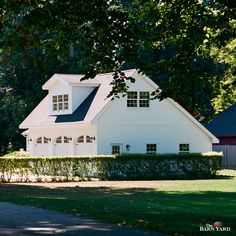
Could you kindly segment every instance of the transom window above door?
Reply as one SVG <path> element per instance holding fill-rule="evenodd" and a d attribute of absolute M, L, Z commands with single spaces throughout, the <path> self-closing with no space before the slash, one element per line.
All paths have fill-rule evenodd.
<path fill-rule="evenodd" d="M 52 110 L 55 111 L 64 111 L 69 109 L 69 98 L 68 94 L 63 94 L 61 95 L 53 95 L 52 98 Z"/>

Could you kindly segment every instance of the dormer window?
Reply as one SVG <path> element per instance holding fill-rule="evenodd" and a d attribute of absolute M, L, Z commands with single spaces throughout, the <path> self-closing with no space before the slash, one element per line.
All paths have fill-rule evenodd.
<path fill-rule="evenodd" d="M 61 95 L 53 95 L 52 98 L 52 110 L 55 111 L 64 111 L 69 109 L 69 103 L 68 103 L 69 101 L 68 94 L 63 94 Z"/>

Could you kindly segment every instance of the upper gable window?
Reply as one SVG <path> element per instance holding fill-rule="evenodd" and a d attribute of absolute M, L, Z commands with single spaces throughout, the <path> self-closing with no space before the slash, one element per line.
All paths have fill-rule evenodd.
<path fill-rule="evenodd" d="M 129 93 L 128 91 L 127 100 L 127 107 L 137 107 L 137 103 L 138 105 L 137 101 L 138 97 L 138 93 L 135 91 L 130 91 Z"/>
<path fill-rule="evenodd" d="M 127 107 L 149 107 L 150 96 L 148 91 L 140 91 L 139 93 L 136 91 L 129 91 L 127 95 Z"/>
<path fill-rule="evenodd" d="M 139 107 L 149 107 L 149 101 L 150 97 L 149 96 L 149 92 L 147 91 L 140 91 L 139 96 Z"/>
<path fill-rule="evenodd" d="M 55 111 L 64 111 L 69 109 L 69 103 L 68 103 L 69 101 L 68 94 L 64 94 L 62 95 L 53 95 L 52 98 L 52 110 Z"/>

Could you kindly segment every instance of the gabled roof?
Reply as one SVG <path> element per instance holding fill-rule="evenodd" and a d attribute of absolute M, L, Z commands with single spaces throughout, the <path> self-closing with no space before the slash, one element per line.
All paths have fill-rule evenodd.
<path fill-rule="evenodd" d="M 94 79 L 85 80 L 84 82 L 79 80 L 84 77 L 82 75 L 60 74 L 56 74 L 49 79 L 43 86 L 44 89 L 50 89 L 58 80 L 64 83 L 79 86 L 87 86 L 91 85 L 95 88 L 76 110 L 72 114 L 68 115 L 49 115 L 49 110 L 48 106 L 49 98 L 47 95 L 21 124 L 20 123 L 20 128 L 25 129 L 32 127 L 36 127 L 57 125 L 66 123 L 67 124 L 74 124 L 76 121 L 76 124 L 90 124 L 98 118 L 108 106 L 111 102 L 111 98 L 107 98 L 112 88 L 111 82 L 113 81 L 113 72 L 111 73 L 101 74 L 96 76 Z M 166 99 L 181 112 L 186 117 L 203 132 L 216 143 L 220 141 L 202 125 L 191 115 L 182 107 L 177 103 L 172 100 L 171 98 Z M 136 78 L 139 72 L 135 69 L 123 71 L 127 77 L 132 77 Z M 154 90 L 158 88 L 158 87 L 151 79 L 144 75 L 143 74 L 142 78 L 153 87 Z"/>
<path fill-rule="evenodd" d="M 41 87 L 45 90 L 48 90 L 53 86 L 56 81 L 61 81 L 66 84 L 69 84 L 81 86 L 98 86 L 102 84 L 107 84 L 107 81 L 111 82 L 113 78 L 113 76 L 112 78 L 113 72 L 111 72 L 112 73 L 99 74 L 94 78 L 81 81 L 81 80 L 84 76 L 85 75 L 77 74 L 55 74 Z M 128 77 L 132 76 L 135 72 L 137 70 L 133 69 L 131 70 L 127 70 L 123 71 L 127 77 Z"/>
<path fill-rule="evenodd" d="M 84 75 L 64 74 L 56 74 L 49 79 L 43 86 L 44 89 L 48 89 L 55 84 L 56 81 L 61 81 L 65 83 L 72 84 L 78 86 L 94 86 L 95 88 L 85 100 L 72 114 L 68 115 L 49 115 L 49 96 L 47 95 L 20 125 L 19 128 L 26 129 L 32 127 L 48 126 L 61 124 L 65 122 L 70 123 L 74 122 L 83 124 L 86 123 L 91 123 L 93 120 L 104 108 L 111 100 L 111 98 L 107 98 L 112 88 L 111 82 L 113 81 L 113 73 L 98 74 L 94 79 L 90 79 L 83 81 L 79 81 Z M 136 71 L 135 69 L 123 71 L 127 77 L 131 77 Z"/>
<path fill-rule="evenodd" d="M 214 118 L 207 126 L 207 127 L 213 134 L 218 135 L 236 135 L 236 103 L 234 103 L 234 104 L 224 111 Z"/>

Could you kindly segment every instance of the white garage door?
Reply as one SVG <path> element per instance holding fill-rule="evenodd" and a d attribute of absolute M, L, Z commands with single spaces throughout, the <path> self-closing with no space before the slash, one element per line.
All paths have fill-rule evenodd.
<path fill-rule="evenodd" d="M 54 150 L 54 155 L 57 156 L 68 156 L 72 155 L 72 152 L 70 142 L 70 138 L 65 136 L 59 136 L 61 137 L 57 137 L 55 141 Z"/>
<path fill-rule="evenodd" d="M 87 135 L 81 135 L 83 136 L 79 136 L 76 141 L 76 155 L 80 156 L 83 155 L 95 155 L 95 147 L 94 138 Z"/>
<path fill-rule="evenodd" d="M 49 144 L 49 140 L 51 140 L 45 137 L 39 137 L 36 139 L 35 148 L 35 156 L 48 156 L 50 155 L 49 150 L 50 145 Z"/>

